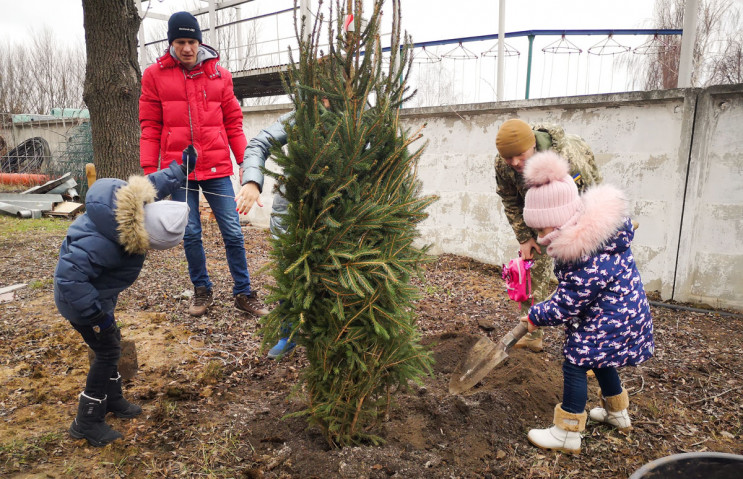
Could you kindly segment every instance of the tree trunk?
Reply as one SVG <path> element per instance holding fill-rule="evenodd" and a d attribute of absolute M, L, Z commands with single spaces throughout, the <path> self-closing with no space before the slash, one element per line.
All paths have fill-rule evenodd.
<path fill-rule="evenodd" d="M 139 147 L 138 100 L 141 88 L 141 75 L 137 59 L 137 36 L 140 18 L 132 0 L 83 0 L 84 19 L 87 60 L 83 98 L 90 111 L 94 161 L 99 177 L 114 177 L 125 179 L 132 174 L 141 174 L 139 163 Z"/>

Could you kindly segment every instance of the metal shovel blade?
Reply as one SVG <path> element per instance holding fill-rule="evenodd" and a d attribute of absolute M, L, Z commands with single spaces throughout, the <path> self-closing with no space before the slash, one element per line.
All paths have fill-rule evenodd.
<path fill-rule="evenodd" d="M 497 344 L 486 337 L 480 338 L 470 350 L 451 378 L 449 386 L 449 394 L 458 394 L 471 388 L 484 378 L 491 370 L 508 357 L 507 351 L 522 337 L 528 332 L 527 327 L 521 322 L 502 338 Z"/>

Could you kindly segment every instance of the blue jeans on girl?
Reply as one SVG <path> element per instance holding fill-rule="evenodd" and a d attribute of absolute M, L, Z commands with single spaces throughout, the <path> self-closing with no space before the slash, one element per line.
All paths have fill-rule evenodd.
<path fill-rule="evenodd" d="M 605 368 L 587 368 L 574 365 L 565 360 L 562 367 L 564 378 L 563 398 L 562 409 L 567 412 L 575 414 L 582 414 L 585 410 L 587 399 L 587 370 L 592 369 L 598 382 L 604 397 L 619 395 L 623 391 L 617 370 L 613 367 Z"/>

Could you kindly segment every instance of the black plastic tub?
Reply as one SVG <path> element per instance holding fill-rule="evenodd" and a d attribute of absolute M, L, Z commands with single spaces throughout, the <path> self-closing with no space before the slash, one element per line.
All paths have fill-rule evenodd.
<path fill-rule="evenodd" d="M 679 478 L 688 479 L 743 479 L 743 456 L 734 454 L 710 452 L 700 452 L 692 453 L 677 454 L 657 459 L 643 466 L 632 474 L 629 479 L 675 479 Z"/>

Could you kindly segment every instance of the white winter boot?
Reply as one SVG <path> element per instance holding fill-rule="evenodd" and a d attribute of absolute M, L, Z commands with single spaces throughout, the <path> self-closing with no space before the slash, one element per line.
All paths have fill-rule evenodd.
<path fill-rule="evenodd" d="M 540 448 L 559 451 L 574 454 L 579 454 L 581 447 L 581 437 L 580 432 L 584 431 L 587 415 L 585 411 L 581 414 L 574 414 L 562 410 L 561 403 L 555 406 L 554 421 L 554 425 L 546 429 L 533 429 L 528 432 L 528 440 L 534 445 Z"/>
<path fill-rule="evenodd" d="M 589 415 L 593 421 L 605 423 L 617 427 L 619 431 L 624 433 L 628 432 L 632 429 L 631 422 L 628 412 L 629 401 L 627 391 L 622 388 L 622 392 L 618 395 L 606 397 L 601 396 L 601 402 L 603 407 L 599 407 L 591 409 Z"/>

